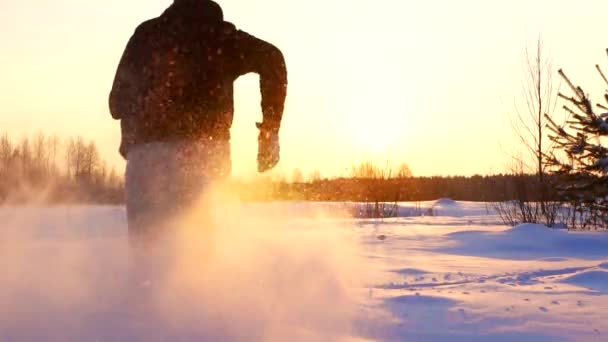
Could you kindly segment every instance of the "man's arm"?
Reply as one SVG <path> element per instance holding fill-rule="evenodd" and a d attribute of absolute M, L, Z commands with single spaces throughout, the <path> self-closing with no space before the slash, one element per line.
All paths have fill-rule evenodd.
<path fill-rule="evenodd" d="M 134 114 L 137 110 L 137 104 L 141 101 L 137 97 L 141 95 L 138 90 L 141 85 L 141 71 L 138 64 L 141 63 L 138 51 L 141 49 L 142 39 L 142 33 L 139 27 L 130 39 L 124 51 L 118 66 L 109 98 L 109 107 L 111 115 L 115 119 L 120 119 Z"/>
<path fill-rule="evenodd" d="M 280 126 L 283 114 L 287 88 L 287 72 L 284 57 L 281 51 L 273 45 L 248 34 L 242 31 L 238 30 L 234 32 L 239 68 L 239 75 L 243 75 L 251 72 L 258 73 L 260 80 L 261 102 L 263 117 L 263 121 L 262 128 L 274 130 L 278 130 Z"/>

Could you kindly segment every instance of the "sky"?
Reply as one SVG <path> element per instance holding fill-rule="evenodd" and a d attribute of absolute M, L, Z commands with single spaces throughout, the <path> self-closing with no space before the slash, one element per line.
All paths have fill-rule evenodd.
<path fill-rule="evenodd" d="M 608 65 L 605 50 L 608 46 L 605 16 L 608 11 L 608 2 L 600 0 L 427 0 L 423 1 L 401 0 L 220 0 L 226 19 L 240 28 L 279 47 L 285 55 L 289 74 L 288 95 L 281 133 L 282 162 L 276 173 L 289 175 L 296 167 L 308 175 L 317 169 L 324 176 L 346 175 L 354 164 L 369 160 L 381 165 L 407 163 L 415 175 L 466 175 L 502 172 L 509 163 L 509 154 L 520 149 L 511 128 L 509 117 L 520 104 L 526 46 L 533 46 L 540 35 L 555 70 L 563 67 L 574 81 L 599 98 L 604 90 L 594 71 L 594 64 Z M 140 22 L 159 15 L 172 1 L 168 0 L 22 0 L 18 1 L 0 0 L 0 131 L 15 137 L 43 132 L 67 137 L 78 134 L 96 141 L 104 157 L 119 169 L 125 166 L 117 151 L 120 139 L 119 123 L 110 118 L 107 102 L 116 67 L 128 38 Z M 249 177 L 256 174 L 255 160 L 257 149 L 255 121 L 261 121 L 260 98 L 256 75 L 248 75 L 237 80 L 235 121 L 232 129 L 233 167 L 235 176 Z"/>

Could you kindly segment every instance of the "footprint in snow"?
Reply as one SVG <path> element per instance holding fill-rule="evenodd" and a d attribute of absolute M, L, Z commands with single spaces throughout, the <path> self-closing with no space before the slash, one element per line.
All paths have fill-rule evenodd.
<path fill-rule="evenodd" d="M 551 304 L 554 305 L 560 305 L 559 301 L 552 301 Z"/>
<path fill-rule="evenodd" d="M 524 301 L 528 302 L 532 301 L 528 298 L 525 298 Z"/>
<path fill-rule="evenodd" d="M 539 307 L 539 310 L 546 313 L 547 312 L 549 312 L 549 310 L 545 307 Z"/>
<path fill-rule="evenodd" d="M 546 287 L 543 289 L 548 290 L 553 290 L 553 287 Z"/>
<path fill-rule="evenodd" d="M 577 306 L 582 307 L 584 307 L 584 303 L 583 302 L 579 300 L 578 302 L 577 300 Z"/>

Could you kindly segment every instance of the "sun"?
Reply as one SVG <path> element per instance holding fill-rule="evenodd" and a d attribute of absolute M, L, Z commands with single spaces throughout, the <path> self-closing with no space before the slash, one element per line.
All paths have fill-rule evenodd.
<path fill-rule="evenodd" d="M 386 121 L 381 117 L 375 117 L 360 118 L 358 117 L 350 123 L 349 129 L 352 145 L 360 152 L 376 155 L 381 154 L 386 152 L 398 142 L 401 133 L 399 129 L 399 125 L 393 125 L 390 121 Z"/>

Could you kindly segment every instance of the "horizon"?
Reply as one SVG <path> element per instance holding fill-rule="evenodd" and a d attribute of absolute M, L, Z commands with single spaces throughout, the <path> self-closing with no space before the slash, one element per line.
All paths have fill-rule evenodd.
<path fill-rule="evenodd" d="M 218 1 L 224 9 L 226 19 L 246 31 L 279 47 L 285 53 L 289 75 L 289 88 L 281 135 L 282 160 L 274 174 L 290 175 L 296 167 L 306 176 L 317 170 L 325 177 L 340 177 L 355 164 L 369 160 L 379 165 L 407 163 L 415 176 L 457 176 L 488 175 L 506 172 L 510 154 L 521 149 L 512 132 L 508 115 L 520 101 L 526 47 L 533 46 L 540 35 L 554 68 L 554 81 L 558 81 L 557 70 L 563 68 L 570 77 L 597 98 L 602 92 L 593 65 L 606 63 L 605 46 L 601 44 L 602 16 L 608 5 L 597 0 L 552 2 L 548 0 L 503 2 L 470 0 L 455 4 L 447 0 L 374 4 L 362 1 L 337 0 L 328 4 L 321 1 L 288 4 L 277 0 L 264 0 L 253 4 L 239 0 Z M 0 87 L 3 109 L 0 113 L 0 127 L 15 139 L 41 132 L 66 137 L 80 135 L 96 142 L 103 157 L 120 171 L 125 164 L 118 153 L 119 123 L 110 118 L 107 99 L 116 67 L 128 38 L 139 23 L 160 14 L 172 1 L 132 1 L 127 4 L 114 0 L 98 4 L 68 0 L 40 4 L 32 0 L 0 4 L 0 30 L 11 33 L 0 59 L 4 81 Z M 232 130 L 234 176 L 249 179 L 255 175 L 256 131 L 254 123 L 261 117 L 257 76 L 249 75 L 238 80 L 235 89 L 235 120 Z"/>

